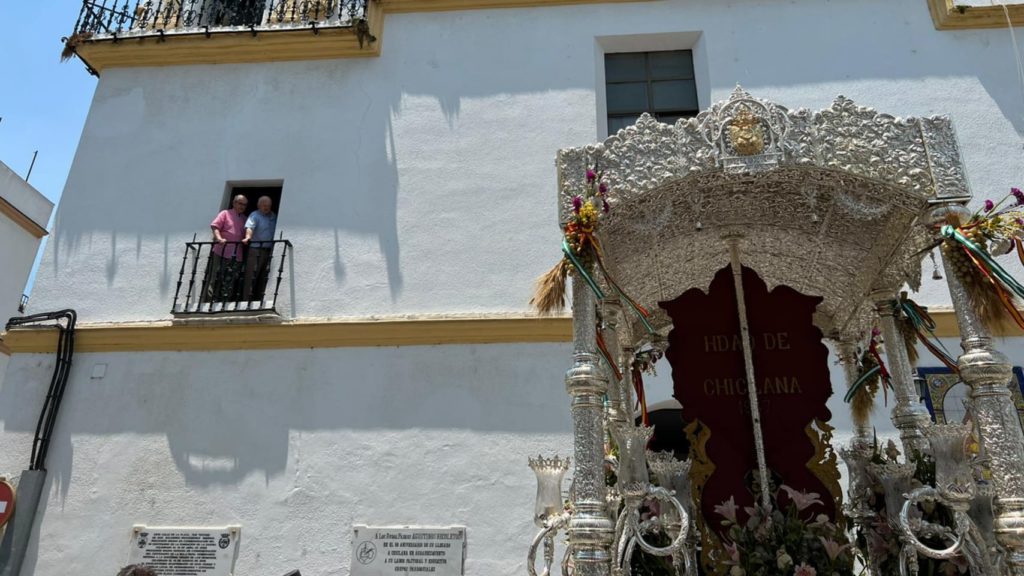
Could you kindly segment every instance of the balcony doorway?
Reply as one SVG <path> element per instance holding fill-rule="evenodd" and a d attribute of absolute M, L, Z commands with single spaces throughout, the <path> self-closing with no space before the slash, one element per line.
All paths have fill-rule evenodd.
<path fill-rule="evenodd" d="M 230 209 L 231 207 L 233 198 L 238 195 L 242 195 L 246 198 L 248 202 L 245 214 L 247 216 L 257 209 L 257 203 L 259 198 L 263 196 L 268 196 L 272 201 L 272 211 L 280 215 L 280 205 L 282 193 L 282 185 L 265 186 L 259 185 L 255 186 L 233 185 L 229 185 L 228 189 L 222 201 L 221 210 Z"/>
<path fill-rule="evenodd" d="M 208 26 L 257 26 L 262 23 L 264 14 L 265 0 L 206 0 L 203 12 L 207 15 L 206 20 Z"/>

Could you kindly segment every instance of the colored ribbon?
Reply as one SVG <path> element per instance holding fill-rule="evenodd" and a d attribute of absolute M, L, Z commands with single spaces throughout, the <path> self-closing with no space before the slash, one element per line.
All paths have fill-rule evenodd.
<path fill-rule="evenodd" d="M 650 425 L 649 418 L 641 369 L 634 363 L 632 370 L 632 380 L 637 399 L 637 404 L 641 412 L 641 416 L 643 425 L 648 426 Z"/>
<path fill-rule="evenodd" d="M 879 371 L 882 383 L 883 396 L 884 404 L 887 405 L 887 390 L 890 385 L 890 376 L 888 371 L 885 366 L 877 349 L 877 341 L 872 337 L 869 346 L 869 353 L 877 364 Z"/>
<path fill-rule="evenodd" d="M 880 371 L 881 367 L 877 365 L 861 375 L 849 388 L 846 393 L 843 400 L 847 403 L 850 403 L 859 389 L 865 385 L 867 381 L 876 376 L 877 376 Z"/>
<path fill-rule="evenodd" d="M 1024 317 L 1013 303 L 1013 295 L 1024 299 L 1024 287 L 1003 268 L 994 259 L 988 252 L 967 238 L 957 229 L 950 225 L 946 225 L 941 228 L 941 236 L 959 243 L 968 257 L 974 265 L 990 283 L 1007 312 L 1020 327 L 1024 329 Z M 1018 255 L 1024 264 L 1024 248 L 1021 247 L 1019 239 L 1015 239 Z"/>
<path fill-rule="evenodd" d="M 959 370 L 956 361 L 935 334 L 936 324 L 928 312 L 911 299 L 901 299 L 899 303 L 900 308 L 910 321 L 920 342 L 939 360 L 948 368 L 956 374 Z"/>
<path fill-rule="evenodd" d="M 598 245 L 594 242 L 593 246 L 595 250 L 597 264 L 608 284 L 614 289 L 621 299 L 628 304 L 650 335 L 656 333 L 648 320 L 650 314 L 648 310 L 628 296 L 608 272 L 604 264 Z"/>
<path fill-rule="evenodd" d="M 649 426 L 649 417 L 646 400 L 644 385 L 640 368 L 635 363 L 631 371 L 632 382 L 636 395 L 636 407 L 640 410 L 643 424 Z M 616 382 L 620 382 L 623 377 L 622 373 L 616 362 L 613 362 L 605 341 L 598 326 L 596 334 L 596 344 L 599 352 L 607 363 L 613 373 Z"/>
<path fill-rule="evenodd" d="M 1019 297 L 1024 298 L 1024 287 L 994 260 L 990 254 L 967 238 L 958 230 L 949 225 L 942 227 L 941 232 L 944 237 L 954 240 L 963 246 L 967 253 L 976 263 L 993 277 L 1004 283 L 1006 287 Z"/>
<path fill-rule="evenodd" d="M 649 334 L 654 334 L 655 330 L 648 320 L 650 315 L 649 311 L 626 294 L 608 272 L 603 261 L 599 245 L 595 237 L 590 233 L 580 231 L 578 235 L 581 252 L 589 246 L 599 269 L 606 282 L 613 288 L 621 300 L 625 301 L 637 316 Z M 563 238 L 562 247 L 563 253 L 598 299 L 605 299 L 605 294 L 594 279 L 588 272 L 569 243 L 567 238 Z"/>
<path fill-rule="evenodd" d="M 604 339 L 601 333 L 600 327 L 598 325 L 596 333 L 596 344 L 599 351 L 611 369 L 617 382 L 622 380 L 622 374 L 616 362 L 611 357 Z"/>
<path fill-rule="evenodd" d="M 597 298 L 601 299 L 605 297 L 603 292 L 586 270 L 582 263 L 578 260 L 569 244 L 567 240 L 563 239 L 562 248 L 563 252 L 580 276 L 588 285 L 594 293 Z"/>

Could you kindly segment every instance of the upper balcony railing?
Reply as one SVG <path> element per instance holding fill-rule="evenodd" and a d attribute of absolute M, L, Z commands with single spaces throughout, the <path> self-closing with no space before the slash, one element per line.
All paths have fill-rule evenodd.
<path fill-rule="evenodd" d="M 358 35 L 359 28 L 366 25 L 368 0 L 94 0 L 84 0 L 73 34 L 79 40 L 129 37 L 162 36 L 169 34 L 210 34 L 218 32 L 261 31 L 301 28 L 355 28 Z"/>
<path fill-rule="evenodd" d="M 381 44 L 376 41 L 382 26 L 381 0 L 83 0 L 82 8 L 72 34 L 64 40 L 63 59 L 78 56 L 90 72 L 98 75 L 106 68 L 267 62 L 379 56 Z"/>
<path fill-rule="evenodd" d="M 277 300 L 292 245 L 287 239 L 251 243 L 233 242 L 192 241 L 186 243 L 171 313 L 177 317 L 226 313 L 277 313 Z"/>

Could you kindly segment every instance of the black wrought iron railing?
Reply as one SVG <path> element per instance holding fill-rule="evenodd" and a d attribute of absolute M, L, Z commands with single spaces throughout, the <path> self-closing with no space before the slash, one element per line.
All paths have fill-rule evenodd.
<path fill-rule="evenodd" d="M 175 315 L 191 315 L 250 312 L 276 312 L 276 304 L 288 256 L 293 247 L 289 240 L 280 239 L 271 241 L 253 242 L 249 245 L 241 242 L 206 242 L 194 241 L 186 243 L 171 313 Z"/>
<path fill-rule="evenodd" d="M 316 29 L 320 27 L 365 27 L 368 0 L 84 0 L 74 32 L 80 39 L 125 36 L 162 35 L 173 32 L 211 33 L 219 31 L 232 31 L 240 28 L 254 31 L 301 27 Z"/>

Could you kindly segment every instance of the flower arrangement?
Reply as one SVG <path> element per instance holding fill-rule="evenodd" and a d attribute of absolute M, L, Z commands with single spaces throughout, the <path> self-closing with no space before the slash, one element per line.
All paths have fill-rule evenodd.
<path fill-rule="evenodd" d="M 714 508 L 715 512 L 724 518 L 723 525 L 728 526 L 725 543 L 729 576 L 845 576 L 853 574 L 853 551 L 843 529 L 823 514 L 813 515 L 806 511 L 810 506 L 821 503 L 818 493 L 806 493 L 782 484 L 781 489 L 786 495 L 787 505 L 779 507 L 778 492 L 767 509 L 759 505 L 744 508 L 749 518 L 743 523 L 738 518 L 739 509 L 733 497 Z"/>
<path fill-rule="evenodd" d="M 578 278 L 586 283 L 598 299 L 605 298 L 605 293 L 591 272 L 599 272 L 605 284 L 633 311 L 649 333 L 654 333 L 653 327 L 646 321 L 650 314 L 646 309 L 627 295 L 610 275 L 603 261 L 601 244 L 598 238 L 600 221 L 610 213 L 609 188 L 602 180 L 602 174 L 594 169 L 587 169 L 584 186 L 571 199 L 572 210 L 570 219 L 565 225 L 563 231 L 562 249 L 563 257 L 552 269 L 537 280 L 535 292 L 530 304 L 541 314 L 550 314 L 564 309 L 567 276 L 570 269 L 574 270 Z"/>
<path fill-rule="evenodd" d="M 548 314 L 561 311 L 565 305 L 566 278 L 571 266 L 584 273 L 580 275 L 597 294 L 603 295 L 602 291 L 585 271 L 593 261 L 600 257 L 600 247 L 595 235 L 601 217 L 611 212 L 607 199 L 608 187 L 601 179 L 601 174 L 592 169 L 588 169 L 585 176 L 585 185 L 572 199 L 572 216 L 563 228 L 563 257 L 553 269 L 538 279 L 534 296 L 529 302 L 540 314 Z"/>
<path fill-rule="evenodd" d="M 1015 304 L 1015 298 L 1024 298 L 1024 287 L 996 262 L 992 256 L 1005 253 L 1015 248 L 1020 259 L 1024 263 L 1024 194 L 1019 188 L 1012 188 L 1009 194 L 997 202 L 986 200 L 981 207 L 971 215 L 967 222 L 952 220 L 941 228 L 942 241 L 941 248 L 943 256 L 951 265 L 968 294 L 975 312 L 988 328 L 997 332 L 1010 318 L 1024 329 L 1024 318 Z"/>

